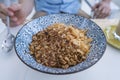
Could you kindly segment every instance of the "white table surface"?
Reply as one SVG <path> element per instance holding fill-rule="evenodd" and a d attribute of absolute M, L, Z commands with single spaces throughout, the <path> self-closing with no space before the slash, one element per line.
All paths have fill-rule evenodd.
<path fill-rule="evenodd" d="M 52 75 L 39 72 L 32 69 L 27 66 L 22 62 L 21 61 L 17 56 L 13 48 L 13 51 L 11 51 L 11 54 L 7 55 L 2 55 L 5 53 L 0 53 L 0 80 L 120 80 L 120 50 L 118 50 L 108 45 L 107 44 L 107 48 L 104 55 L 103 56 L 97 63 L 88 69 L 81 72 L 76 73 L 67 75 Z M 19 26 L 20 27 L 12 28 L 11 31 L 15 36 L 16 34 L 21 27 Z M 4 26 L 1 22 L 0 25 L 0 34 L 5 28 Z M 95 23 L 103 23 L 104 21 L 103 22 L 99 22 L 99 20 Z M 116 22 L 115 20 L 113 23 Z M 1 39 L 1 35 L 0 37 Z"/>

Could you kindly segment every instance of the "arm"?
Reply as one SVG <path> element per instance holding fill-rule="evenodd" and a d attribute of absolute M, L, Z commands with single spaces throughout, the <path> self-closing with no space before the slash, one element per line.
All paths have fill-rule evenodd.
<path fill-rule="evenodd" d="M 21 4 L 23 12 L 26 12 L 24 13 L 26 17 L 31 13 L 34 6 L 34 0 L 19 0 L 20 5 Z"/>

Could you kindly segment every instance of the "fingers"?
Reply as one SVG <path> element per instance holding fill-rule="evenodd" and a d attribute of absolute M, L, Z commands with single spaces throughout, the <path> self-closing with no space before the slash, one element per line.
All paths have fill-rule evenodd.
<path fill-rule="evenodd" d="M 97 8 L 99 7 L 99 3 L 95 4 L 92 8 L 92 12 L 93 11 Z"/>
<path fill-rule="evenodd" d="M 101 8 L 100 6 L 97 10 L 96 8 L 94 12 L 94 17 L 99 18 L 104 18 L 108 16 L 109 16 L 110 12 L 110 9 L 109 8 L 105 8 L 101 6 Z"/>
<path fill-rule="evenodd" d="M 21 10 L 21 5 L 19 4 L 13 4 L 9 7 L 8 8 L 6 7 L 4 6 L 6 5 L 0 4 L 0 18 L 2 18 L 2 20 L 6 25 L 6 16 L 9 16 L 10 18 L 10 25 L 12 26 L 16 26 L 22 24 L 24 22 L 25 18 L 22 14 L 23 14 Z M 12 14 L 11 15 L 11 13 L 12 13 Z"/>
<path fill-rule="evenodd" d="M 15 26 L 19 24 L 18 22 L 17 24 L 18 19 L 17 18 L 13 16 L 14 17 L 10 17 L 10 22 L 12 25 L 11 26 L 15 25 Z M 7 20 L 6 19 L 2 19 L 2 20 L 6 25 Z"/>
<path fill-rule="evenodd" d="M 103 9 L 101 12 L 101 16 L 99 17 L 104 18 L 108 16 L 108 13 L 106 9 Z"/>
<path fill-rule="evenodd" d="M 14 17 L 10 17 L 10 19 L 12 22 L 16 22 L 18 20 L 17 17 L 13 16 Z"/>
<path fill-rule="evenodd" d="M 98 9 L 95 9 L 94 12 L 94 18 L 97 18 L 99 16 Z"/>
<path fill-rule="evenodd" d="M 14 14 L 12 11 L 8 10 L 8 9 L 5 5 L 0 3 L 0 14 L 3 14 L 7 16 L 13 16 Z"/>
<path fill-rule="evenodd" d="M 10 26 L 13 27 L 17 26 L 21 24 L 21 22 L 15 21 L 10 21 Z M 5 20 L 1 20 L 4 21 L 2 22 L 6 24 L 8 22 Z"/>
<path fill-rule="evenodd" d="M 1 19 L 6 19 L 6 17 L 1 11 L 0 16 Z"/>
<path fill-rule="evenodd" d="M 105 1 L 103 1 L 97 4 L 98 6 L 95 5 L 95 7 L 93 9 L 94 9 L 94 16 L 95 18 L 106 18 L 107 16 L 109 16 L 111 10 L 110 10 L 110 4 L 105 2 Z M 99 5 L 98 4 L 99 4 Z"/>
<path fill-rule="evenodd" d="M 14 12 L 15 11 L 17 11 L 21 9 L 21 5 L 19 4 L 14 4 L 12 5 L 8 8 L 8 9 Z"/>
<path fill-rule="evenodd" d="M 23 23 L 24 23 L 25 19 L 23 18 L 24 19 L 19 19 L 16 17 L 10 17 L 10 26 L 13 27 L 17 26 Z M 7 20 L 6 19 L 2 19 L 2 20 L 6 25 Z"/>
<path fill-rule="evenodd" d="M 93 17 L 96 18 L 97 18 L 98 15 L 99 17 L 99 11 L 100 9 L 101 11 L 101 7 L 99 10 L 100 5 L 100 3 L 97 3 L 97 5 L 96 3 L 94 7 L 93 5 L 92 11 L 94 11 L 94 13 Z"/>
<path fill-rule="evenodd" d="M 98 15 L 98 18 L 105 18 L 110 15 L 110 9 L 103 8 L 102 12 L 101 10 L 99 17 Z"/>
<path fill-rule="evenodd" d="M 10 19 L 10 20 L 14 22 L 18 20 L 17 19 L 15 16 L 11 16 Z M 0 14 L 0 18 L 4 20 L 6 20 L 6 16 L 4 14 Z"/>
<path fill-rule="evenodd" d="M 12 5 L 8 8 L 3 4 L 0 3 L 0 18 L 5 19 L 6 17 L 4 16 L 10 16 L 10 17 L 14 16 L 14 12 L 21 9 L 21 5 L 19 4 L 14 4 Z"/>

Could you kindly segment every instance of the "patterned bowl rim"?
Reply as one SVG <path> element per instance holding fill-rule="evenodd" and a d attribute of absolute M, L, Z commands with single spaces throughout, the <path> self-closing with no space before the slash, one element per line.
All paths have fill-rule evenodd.
<path fill-rule="evenodd" d="M 107 46 L 107 42 L 106 37 L 105 38 L 105 44 L 106 42 L 104 51 L 98 60 L 94 63 L 91 63 L 93 64 L 89 66 L 84 68 L 84 69 L 72 72 L 60 73 L 54 73 L 42 71 L 35 68 L 34 68 L 26 63 L 25 64 L 24 59 L 23 61 L 21 57 L 20 59 L 20 57 L 17 53 L 16 46 L 15 45 L 17 36 L 19 33 L 24 27 L 25 26 L 30 22 L 33 22 L 31 21 L 41 18 L 39 17 L 35 19 L 29 21 L 23 25 L 22 24 L 22 28 L 18 31 L 14 41 L 14 47 L 16 54 L 21 61 L 27 66 L 36 71 L 48 74 L 57 75 L 64 75 L 71 74 L 83 71 L 88 69 L 97 63 L 102 57 L 106 50 Z M 97 25 L 102 32 L 103 32 L 104 36 L 105 36 L 105 34 L 100 26 L 99 26 L 94 22 L 93 21 L 82 16 L 80 16 L 72 14 L 68 14 L 68 15 L 72 15 L 84 18 L 88 20 Z M 60 14 L 49 14 L 52 15 L 62 15 Z M 46 15 L 46 17 L 48 16 L 50 15 Z M 63 13 L 62 13 L 63 15 L 65 14 Z M 43 17 L 45 16 L 40 16 Z M 79 62 L 79 64 L 80 64 L 80 63 Z"/>

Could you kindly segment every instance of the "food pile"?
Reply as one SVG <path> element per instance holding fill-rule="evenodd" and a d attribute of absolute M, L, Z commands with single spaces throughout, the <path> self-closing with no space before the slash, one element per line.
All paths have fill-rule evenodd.
<path fill-rule="evenodd" d="M 66 69 L 70 67 L 78 64 L 79 63 L 80 63 L 86 59 L 88 52 L 89 54 L 90 48 L 90 44 L 92 40 L 92 39 L 87 37 L 86 34 L 87 30 L 85 30 L 79 29 L 71 25 L 67 25 L 60 23 L 56 23 L 49 26 L 45 29 L 43 31 L 39 31 L 37 34 L 33 35 L 32 40 L 29 47 L 31 55 L 33 55 L 36 61 L 39 63 L 49 67 L 57 68 L 61 68 Z"/>

